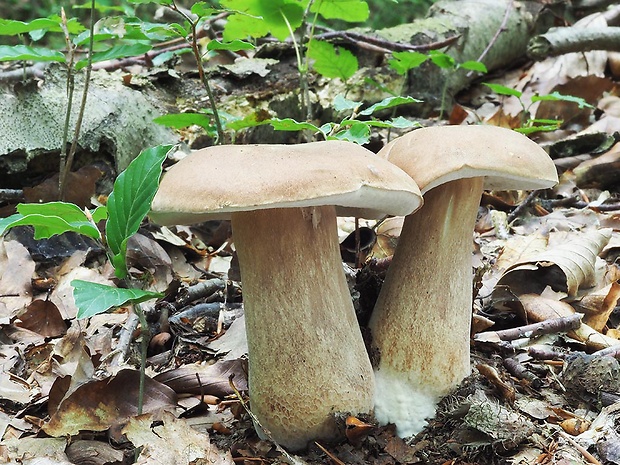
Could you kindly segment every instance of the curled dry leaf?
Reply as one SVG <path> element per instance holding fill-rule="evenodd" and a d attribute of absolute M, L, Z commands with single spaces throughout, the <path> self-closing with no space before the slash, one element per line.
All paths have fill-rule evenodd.
<path fill-rule="evenodd" d="M 556 246 L 529 256 L 510 266 L 498 282 L 497 286 L 508 286 L 514 294 L 540 293 L 547 285 L 557 291 L 567 292 L 570 297 L 575 297 L 579 288 L 588 288 L 594 286 L 596 282 L 596 262 L 597 256 L 610 239 L 612 233 L 611 229 L 603 229 L 589 231 L 582 234 L 572 234 L 563 242 Z"/>

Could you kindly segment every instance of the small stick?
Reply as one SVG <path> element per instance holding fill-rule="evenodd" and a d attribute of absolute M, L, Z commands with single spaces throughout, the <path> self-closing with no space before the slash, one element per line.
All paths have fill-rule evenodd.
<path fill-rule="evenodd" d="M 536 323 L 506 330 L 480 332 L 474 336 L 474 340 L 480 342 L 486 342 L 509 341 L 525 337 L 532 338 L 545 334 L 562 333 L 577 329 L 581 324 L 581 320 L 584 315 L 580 313 L 575 313 L 574 315 L 546 320 Z"/>
<path fill-rule="evenodd" d="M 589 464 L 596 465 L 602 465 L 602 463 L 591 454 L 582 446 L 580 445 L 566 433 L 563 431 L 559 431 L 560 436 L 561 436 L 578 451 L 579 451 L 588 462 Z"/>

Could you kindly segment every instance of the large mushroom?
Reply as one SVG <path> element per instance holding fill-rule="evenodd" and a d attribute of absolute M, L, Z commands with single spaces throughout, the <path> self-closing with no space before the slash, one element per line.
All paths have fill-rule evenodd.
<path fill-rule="evenodd" d="M 406 217 L 396 251 L 369 323 L 373 348 L 378 350 L 379 361 L 375 369 L 376 394 L 375 415 L 381 423 L 396 423 L 398 436 L 405 437 L 417 434 L 434 414 L 438 400 L 454 389 L 470 372 L 470 325 L 472 314 L 472 261 L 473 229 L 483 189 L 539 189 L 553 187 L 558 181 L 556 169 L 548 154 L 534 142 L 517 132 L 493 126 L 445 126 L 419 129 L 397 138 L 383 148 L 379 154 L 412 176 L 424 195 L 424 205 L 419 211 Z"/>
<path fill-rule="evenodd" d="M 251 410 L 279 444 L 294 450 L 303 449 L 311 439 L 337 439 L 336 412 L 371 413 L 373 406 L 374 383 L 372 370 L 357 322 L 340 259 L 335 213 L 373 217 L 388 214 L 407 214 L 419 207 L 422 201 L 416 183 L 397 167 L 356 144 L 339 141 L 329 141 L 295 145 L 217 146 L 197 151 L 173 166 L 164 176 L 152 204 L 151 219 L 161 225 L 198 223 L 210 219 L 231 219 L 234 242 L 240 264 L 249 355 L 249 384 Z"/>

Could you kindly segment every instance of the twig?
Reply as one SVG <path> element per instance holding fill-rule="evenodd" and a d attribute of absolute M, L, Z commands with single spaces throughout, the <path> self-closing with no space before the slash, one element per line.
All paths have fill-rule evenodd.
<path fill-rule="evenodd" d="M 507 219 L 508 224 L 512 223 L 515 219 L 521 215 L 526 208 L 530 206 L 535 199 L 539 196 L 541 190 L 537 190 L 530 192 L 527 196 L 513 211 L 508 214 Z"/>
<path fill-rule="evenodd" d="M 507 4 L 505 13 L 501 23 L 499 27 L 481 54 L 476 61 L 481 62 L 492 47 L 496 43 L 498 39 L 500 34 L 504 31 L 511 12 L 513 8 L 513 0 L 510 0 Z M 473 70 L 467 73 L 467 77 L 470 77 L 474 72 Z"/>
<path fill-rule="evenodd" d="M 248 415 L 250 416 L 255 426 L 259 427 L 267 438 L 273 443 L 277 451 L 281 453 L 285 457 L 286 461 L 292 465 L 306 465 L 306 462 L 290 454 L 277 443 L 268 429 L 261 424 L 258 419 L 250 409 L 245 400 L 234 384 L 233 380 L 234 376 L 234 372 L 229 378 L 229 384 L 235 395 Z"/>
<path fill-rule="evenodd" d="M 225 281 L 219 278 L 213 278 L 188 287 L 185 291 L 181 291 L 178 299 L 177 297 L 176 305 L 180 307 L 203 297 L 207 297 L 218 291 L 225 289 L 226 285 Z"/>
<path fill-rule="evenodd" d="M 66 188 L 66 177 L 71 169 L 74 157 L 77 150 L 78 141 L 80 133 L 87 100 L 91 73 L 92 71 L 92 60 L 94 44 L 94 22 L 95 0 L 92 0 L 91 5 L 90 28 L 90 35 L 86 71 L 84 81 L 84 86 L 81 103 L 75 127 L 73 139 L 69 153 L 59 176 L 59 196 L 60 200 L 64 200 Z M 67 114 L 70 115 L 70 109 Z"/>
<path fill-rule="evenodd" d="M 473 340 L 481 342 L 510 341 L 524 337 L 533 338 L 544 334 L 563 333 L 576 329 L 581 326 L 581 320 L 584 315 L 580 313 L 576 313 L 570 316 L 545 320 L 540 322 L 511 329 L 495 331 L 488 331 L 476 334 Z"/>
<path fill-rule="evenodd" d="M 121 329 L 117 346 L 112 353 L 108 354 L 105 358 L 113 357 L 110 363 L 113 366 L 119 366 L 123 363 L 127 356 L 134 332 L 138 325 L 139 319 L 135 312 L 130 313 L 126 322 Z"/>
<path fill-rule="evenodd" d="M 19 189 L 0 189 L 0 201 L 11 201 L 20 200 L 20 201 L 24 199 L 24 194 L 23 190 Z"/>
<path fill-rule="evenodd" d="M 560 436 L 562 437 L 578 451 L 579 451 L 588 462 L 589 464 L 596 465 L 602 465 L 600 461 L 587 451 L 584 447 L 580 445 L 572 438 L 568 434 L 563 431 L 559 431 Z"/>
<path fill-rule="evenodd" d="M 458 40 L 461 36 L 460 34 L 446 38 L 440 41 L 424 44 L 408 44 L 399 42 L 395 42 L 375 36 L 367 35 L 351 31 L 336 31 L 323 27 L 319 28 L 325 32 L 314 37 L 321 40 L 338 39 L 343 39 L 364 49 L 368 45 L 376 46 L 376 49 L 385 53 L 396 51 L 417 51 L 421 52 L 443 48 L 451 45 Z"/>

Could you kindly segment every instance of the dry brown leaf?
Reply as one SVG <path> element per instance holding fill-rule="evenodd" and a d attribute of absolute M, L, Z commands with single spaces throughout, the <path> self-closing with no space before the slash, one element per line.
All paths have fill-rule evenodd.
<path fill-rule="evenodd" d="M 595 291 L 585 296 L 580 300 L 573 303 L 573 307 L 579 312 L 585 314 L 583 322 L 597 331 L 602 332 L 607 324 L 608 319 L 615 307 L 620 297 L 620 285 L 617 281 L 603 288 Z"/>
<path fill-rule="evenodd" d="M 172 389 L 177 393 L 184 393 L 213 395 L 221 398 L 234 393 L 230 386 L 229 377 L 234 374 L 233 382 L 238 391 L 243 391 L 248 389 L 247 382 L 247 365 L 245 361 L 240 359 L 234 360 L 221 360 L 212 365 L 207 366 L 195 365 L 186 365 L 157 375 L 153 379 L 166 385 Z"/>
<path fill-rule="evenodd" d="M 7 241 L 0 237 L 0 324 L 8 324 L 13 317 L 30 303 L 32 299 L 32 290 L 31 281 L 34 276 L 35 268 L 35 264 L 26 248 L 17 241 Z"/>
<path fill-rule="evenodd" d="M 65 453 L 66 444 L 67 442 L 65 438 L 45 438 L 26 437 L 17 439 L 17 438 L 1 442 L 7 447 L 10 463 L 63 465 L 70 465 L 71 463 Z"/>
<path fill-rule="evenodd" d="M 124 424 L 131 418 L 137 415 L 139 380 L 139 373 L 134 370 L 121 370 L 117 375 L 107 379 L 82 384 L 60 403 L 57 410 L 52 413 L 50 420 L 43 426 L 43 430 L 49 435 L 54 437 L 77 434 L 80 430 L 101 431 Z M 147 377 L 145 381 L 144 404 L 143 409 L 144 413 L 156 413 L 168 409 L 174 409 L 176 405 L 176 394 L 170 388 Z"/>
<path fill-rule="evenodd" d="M 230 452 L 221 452 L 215 445 L 211 444 L 209 436 L 192 429 L 186 421 L 175 418 L 172 414 L 164 413 L 161 419 L 162 425 L 152 426 L 153 420 L 152 415 L 144 415 L 131 419 L 122 431 L 136 448 L 142 448 L 141 452 L 136 464 L 158 465 L 162 464 L 173 465 L 186 465 L 190 463 L 198 465 L 206 464 L 213 465 L 234 465 Z"/>
<path fill-rule="evenodd" d="M 579 288 L 590 288 L 596 284 L 596 266 L 597 256 L 610 239 L 612 230 L 608 229 L 594 230 L 583 233 L 575 233 L 567 235 L 565 240 L 554 246 L 544 251 L 537 252 L 510 266 L 498 282 L 497 286 L 508 287 L 516 295 L 533 293 L 540 294 L 545 287 L 549 286 L 557 291 L 567 292 L 570 297 L 575 297 Z"/>
<path fill-rule="evenodd" d="M 401 232 L 404 219 L 404 217 L 390 217 L 383 221 L 376 229 L 376 233 L 377 237 L 376 242 L 371 251 L 369 258 L 381 259 L 393 255 Z"/>
<path fill-rule="evenodd" d="M 28 305 L 27 310 L 19 315 L 19 320 L 15 322 L 16 326 L 28 329 L 37 333 L 45 337 L 57 337 L 63 335 L 67 330 L 67 326 L 59 312 L 55 304 L 47 300 L 36 299 Z"/>

